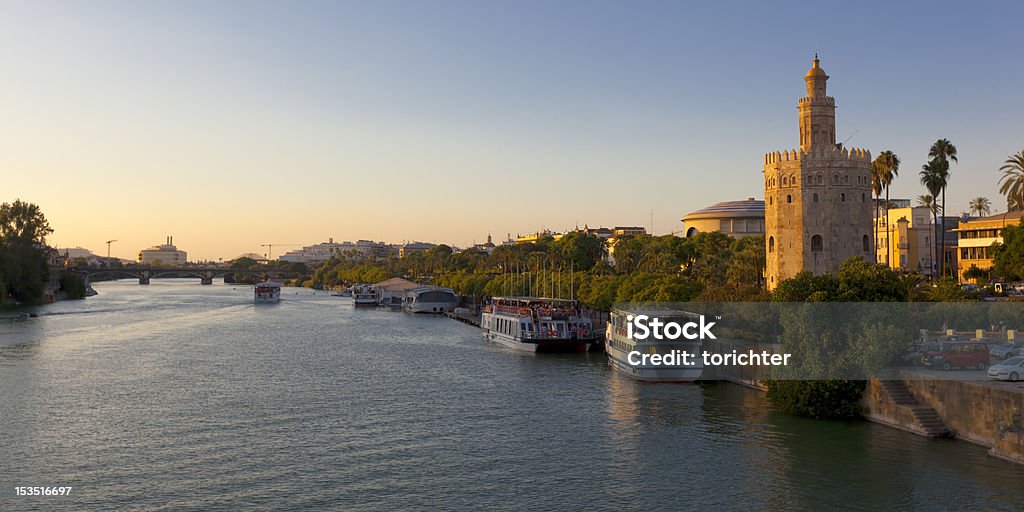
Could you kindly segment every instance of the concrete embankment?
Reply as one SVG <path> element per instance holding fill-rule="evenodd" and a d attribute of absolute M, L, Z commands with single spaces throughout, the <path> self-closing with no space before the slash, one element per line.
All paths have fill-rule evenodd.
<path fill-rule="evenodd" d="M 944 435 L 943 428 L 952 436 L 989 447 L 991 455 L 1024 464 L 1024 384 L 976 380 L 932 379 L 922 380 L 920 373 L 910 370 L 905 375 L 906 379 L 898 381 L 870 381 L 864 400 L 868 419 L 920 434 L 932 436 Z"/>

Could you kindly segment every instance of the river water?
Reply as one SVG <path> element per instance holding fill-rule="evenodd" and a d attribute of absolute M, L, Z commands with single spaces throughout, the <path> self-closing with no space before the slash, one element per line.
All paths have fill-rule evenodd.
<path fill-rule="evenodd" d="M 0 323 L 0 510 L 104 509 L 191 510 L 287 509 L 332 510 L 620 510 L 624 509 L 709 510 L 1016 510 L 1024 508 L 1024 469 L 989 456 L 985 448 L 959 441 L 927 439 L 871 423 L 815 421 L 788 416 L 767 406 L 761 393 L 730 384 L 676 385 L 635 383 L 610 371 L 602 354 L 522 354 L 484 342 L 475 328 L 448 319 L 354 308 L 349 300 L 309 290 L 286 288 L 280 305 L 252 305 L 250 287 L 226 285 L 201 286 L 194 280 L 155 280 L 147 287 L 128 280 L 96 284 L 99 296 L 37 308 L 38 319 Z M 15 486 L 72 486 L 71 496 L 15 496 Z"/>

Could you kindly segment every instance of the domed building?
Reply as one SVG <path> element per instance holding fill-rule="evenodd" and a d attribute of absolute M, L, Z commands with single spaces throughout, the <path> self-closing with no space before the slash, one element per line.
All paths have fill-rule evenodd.
<path fill-rule="evenodd" d="M 688 238 L 702 232 L 720 231 L 734 238 L 763 235 L 765 231 L 765 201 L 749 198 L 745 200 L 721 202 L 688 214 L 682 218 L 684 235 Z"/>

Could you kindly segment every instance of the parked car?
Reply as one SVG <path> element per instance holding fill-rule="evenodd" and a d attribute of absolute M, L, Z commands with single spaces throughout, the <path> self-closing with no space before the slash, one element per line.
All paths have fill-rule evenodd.
<path fill-rule="evenodd" d="M 922 358 L 922 363 L 931 368 L 940 368 L 947 370 L 958 368 L 967 368 L 985 370 L 988 366 L 990 358 L 988 346 L 982 343 L 970 342 L 953 342 L 951 343 L 941 343 L 937 350 L 927 352 Z"/>
<path fill-rule="evenodd" d="M 938 350 L 940 343 L 925 343 L 917 342 L 906 347 L 902 353 L 895 362 L 900 365 L 907 366 L 912 366 L 921 365 L 922 357 L 928 352 Z"/>
<path fill-rule="evenodd" d="M 1024 340 L 1019 340 L 1012 343 L 1009 343 L 990 346 L 990 355 L 995 358 L 1000 359 L 1006 359 L 1008 358 L 1022 355 L 1022 349 L 1024 349 Z"/>
<path fill-rule="evenodd" d="M 1024 374 L 1024 357 L 1017 356 L 1006 360 L 989 368 L 987 373 L 988 377 L 999 380 L 1008 380 L 1012 382 L 1018 381 Z"/>

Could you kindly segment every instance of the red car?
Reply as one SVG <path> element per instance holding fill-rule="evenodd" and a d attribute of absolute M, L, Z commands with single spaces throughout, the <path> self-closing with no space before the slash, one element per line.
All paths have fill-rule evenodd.
<path fill-rule="evenodd" d="M 947 370 L 955 368 L 966 368 L 984 370 L 988 367 L 990 358 L 988 346 L 984 343 L 972 342 L 945 342 L 940 344 L 937 350 L 926 352 L 922 358 L 922 362 L 925 366 Z"/>

